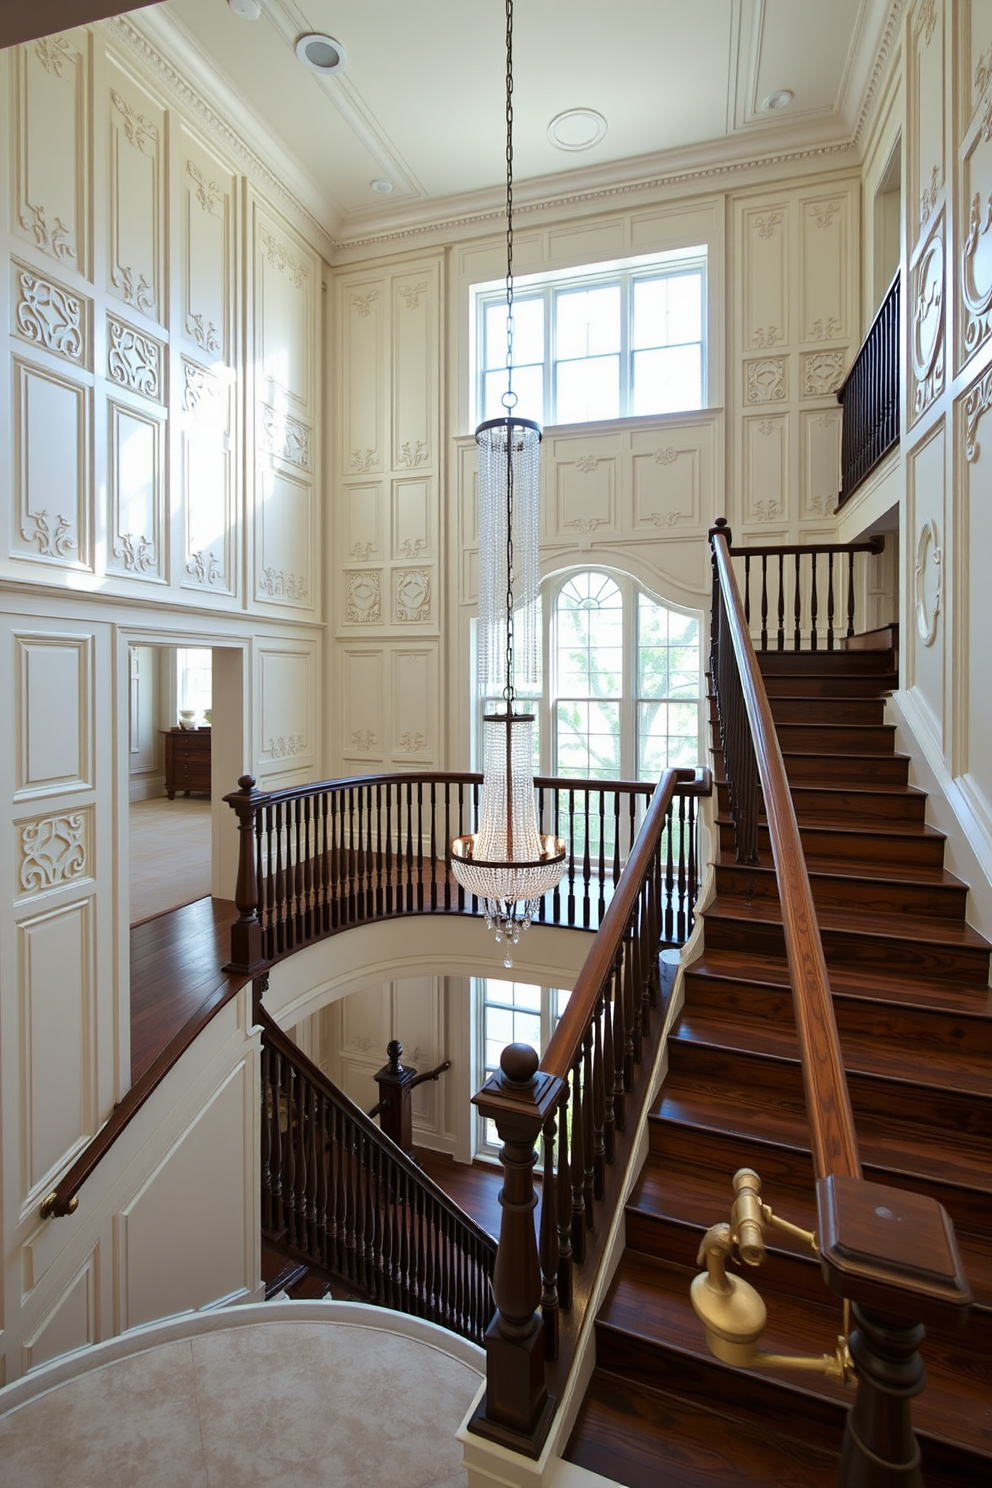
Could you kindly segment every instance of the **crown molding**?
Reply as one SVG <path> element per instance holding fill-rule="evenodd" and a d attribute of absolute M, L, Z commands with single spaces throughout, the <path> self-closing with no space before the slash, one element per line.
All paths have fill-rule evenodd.
<path fill-rule="evenodd" d="M 865 92 L 863 101 L 853 133 L 853 141 L 861 148 L 869 131 L 882 90 L 883 83 L 899 56 L 903 15 L 905 11 L 907 0 L 892 0 L 876 51 L 875 61 Z"/>

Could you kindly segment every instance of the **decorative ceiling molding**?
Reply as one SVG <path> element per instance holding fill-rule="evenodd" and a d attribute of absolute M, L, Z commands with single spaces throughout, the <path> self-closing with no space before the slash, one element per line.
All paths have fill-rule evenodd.
<path fill-rule="evenodd" d="M 897 52 L 902 20 L 907 0 L 892 0 L 868 85 L 854 131 L 853 140 L 859 147 L 862 143 L 874 114 L 882 83 Z"/>

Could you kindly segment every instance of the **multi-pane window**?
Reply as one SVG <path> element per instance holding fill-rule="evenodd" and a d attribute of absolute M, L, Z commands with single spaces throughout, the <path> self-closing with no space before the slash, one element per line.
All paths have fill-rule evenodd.
<path fill-rule="evenodd" d="M 539 986 L 522 982 L 473 978 L 473 995 L 480 1010 L 481 1040 L 479 1067 L 481 1071 L 480 1084 L 497 1070 L 502 1051 L 510 1042 L 529 1043 L 541 1056 L 568 1001 L 569 990 Z M 479 1147 L 482 1152 L 497 1153 L 501 1145 L 493 1121 L 485 1120 L 481 1123 Z"/>
<path fill-rule="evenodd" d="M 696 248 L 649 264 L 610 271 L 583 270 L 548 282 L 518 281 L 513 310 L 513 388 L 519 397 L 515 413 L 551 425 L 660 414 L 701 408 L 705 401 L 705 250 Z M 478 293 L 478 410 L 481 420 L 504 416 L 502 397 L 506 389 L 507 316 L 503 289 L 491 288 Z"/>

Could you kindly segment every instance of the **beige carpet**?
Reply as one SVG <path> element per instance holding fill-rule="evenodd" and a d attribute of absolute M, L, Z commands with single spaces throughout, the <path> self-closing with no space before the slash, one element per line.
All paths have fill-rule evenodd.
<path fill-rule="evenodd" d="M 209 800 L 180 797 L 171 802 L 164 797 L 130 804 L 130 921 L 131 925 L 211 894 L 211 804 Z"/>

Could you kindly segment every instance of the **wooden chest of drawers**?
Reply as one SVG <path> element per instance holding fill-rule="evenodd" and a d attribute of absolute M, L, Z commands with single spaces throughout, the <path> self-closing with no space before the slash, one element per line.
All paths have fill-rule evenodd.
<path fill-rule="evenodd" d="M 211 785 L 211 729 L 183 730 L 175 728 L 161 731 L 165 740 L 165 771 L 167 796 L 172 801 L 178 791 L 184 791 L 188 796 L 192 791 L 210 793 Z"/>

